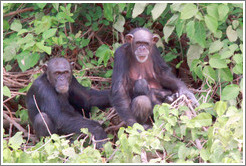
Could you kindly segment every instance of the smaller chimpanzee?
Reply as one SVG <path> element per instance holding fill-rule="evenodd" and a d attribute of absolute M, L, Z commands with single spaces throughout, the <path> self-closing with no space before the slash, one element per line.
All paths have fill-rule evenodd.
<path fill-rule="evenodd" d="M 138 79 L 140 80 L 136 80 L 133 89 L 133 98 L 134 98 L 141 95 L 145 95 L 149 97 L 152 103 L 152 107 L 154 107 L 154 105 L 163 103 L 163 102 L 167 103 L 171 103 L 176 98 L 175 94 L 172 93 L 172 91 L 164 89 L 160 89 L 150 88 L 148 82 L 147 83 L 146 79 Z"/>
<path fill-rule="evenodd" d="M 86 128 L 95 136 L 95 140 L 102 140 L 107 138 L 107 135 L 99 123 L 95 121 L 82 117 L 82 109 L 86 109 L 88 112 L 91 106 L 97 106 L 103 108 L 109 107 L 109 100 L 108 95 L 109 91 L 97 91 L 92 89 L 88 89 L 79 84 L 75 77 L 73 76 L 71 64 L 64 58 L 52 58 L 44 68 L 45 73 L 40 76 L 36 79 L 31 87 L 27 93 L 26 99 L 26 103 L 30 120 L 38 137 L 47 136 L 51 133 L 61 134 L 80 133 L 80 128 Z M 100 149 L 105 142 L 105 140 L 98 143 L 96 147 Z M 41 113 L 38 113 L 40 109 Z"/>

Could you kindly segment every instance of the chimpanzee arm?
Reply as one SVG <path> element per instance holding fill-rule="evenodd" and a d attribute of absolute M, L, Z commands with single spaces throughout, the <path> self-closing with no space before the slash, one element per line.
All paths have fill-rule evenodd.
<path fill-rule="evenodd" d="M 48 82 L 46 74 L 43 74 L 41 77 L 34 81 L 33 85 L 32 86 L 29 90 L 26 97 L 26 103 L 30 119 L 33 124 L 34 122 L 34 120 L 37 114 L 39 114 L 38 107 L 41 110 L 39 111 L 46 113 L 49 117 L 53 123 L 55 123 L 59 125 L 60 122 L 57 121 L 61 118 L 59 118 L 61 114 L 61 110 L 58 99 L 57 98 L 56 93 L 54 89 Z M 36 99 L 36 104 L 35 102 Z"/>
<path fill-rule="evenodd" d="M 126 78 L 127 68 L 127 57 L 125 50 L 125 45 L 122 46 L 116 50 L 115 55 L 113 72 L 112 79 L 111 98 L 111 102 L 118 114 L 122 119 L 124 121 L 129 125 L 132 126 L 136 121 L 136 119 L 132 113 L 130 107 L 131 100 L 128 92 L 127 91 L 127 82 Z"/>
<path fill-rule="evenodd" d="M 174 75 L 171 71 L 171 69 L 165 62 L 160 55 L 160 54 L 157 47 L 153 47 L 154 63 L 158 65 L 155 65 L 155 70 L 159 79 L 161 83 L 164 88 L 172 90 L 174 92 L 178 92 L 180 96 L 181 95 L 183 94 L 186 95 L 190 100 L 191 98 L 192 103 L 197 106 L 199 104 L 193 93 L 189 91 L 189 90 L 186 86 L 181 80 L 174 76 Z"/>
<path fill-rule="evenodd" d="M 109 107 L 110 107 L 109 94 L 110 91 L 108 90 L 104 90 L 100 91 L 92 89 L 90 89 L 81 85 L 76 79 L 73 75 L 69 90 L 69 101 L 75 108 L 80 110 L 83 108 L 88 111 L 89 111 L 92 106 L 96 106 L 102 109 Z"/>

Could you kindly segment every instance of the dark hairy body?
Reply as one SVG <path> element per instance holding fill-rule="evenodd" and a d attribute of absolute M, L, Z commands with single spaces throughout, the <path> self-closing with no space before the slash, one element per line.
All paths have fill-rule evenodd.
<path fill-rule="evenodd" d="M 99 123 L 97 122 L 83 117 L 82 113 L 82 109 L 84 109 L 86 116 L 89 117 L 89 111 L 92 106 L 96 106 L 100 108 L 106 108 L 110 106 L 109 99 L 109 91 L 99 91 L 87 88 L 80 85 L 76 79 L 72 74 L 72 68 L 69 62 L 64 58 L 54 58 L 49 61 L 47 66 L 45 68 L 45 73 L 36 79 L 31 87 L 28 92 L 26 98 L 26 103 L 30 120 L 38 137 L 47 136 L 54 133 L 62 135 L 62 134 L 79 133 L 81 128 L 86 128 L 95 136 L 95 140 L 101 140 L 107 138 L 107 135 Z M 97 144 L 97 148 L 101 148 L 105 141 L 104 141 Z M 40 114 L 39 109 L 41 112 Z"/>
<path fill-rule="evenodd" d="M 147 94 L 140 95 L 136 95 L 137 92 L 133 91 L 136 87 L 136 83 L 140 80 L 145 80 L 149 86 L 147 91 L 151 92 L 154 88 L 158 92 L 164 92 L 164 96 L 162 98 L 164 99 L 175 94 L 181 95 L 184 94 L 191 100 L 193 104 L 198 105 L 198 103 L 195 97 L 192 92 L 190 92 L 184 83 L 173 75 L 170 68 L 164 61 L 160 55 L 159 51 L 155 44 L 158 40 L 158 37 L 152 34 L 148 29 L 142 28 L 137 28 L 126 35 L 126 43 L 121 46 L 116 50 L 115 55 L 114 66 L 113 71 L 111 93 L 111 100 L 112 106 L 114 106 L 117 112 L 124 122 L 125 121 L 130 127 L 136 122 L 147 126 L 144 127 L 146 128 L 150 127 L 146 123 L 148 116 L 152 115 L 153 103 L 153 99 Z M 158 100 L 155 101 L 158 103 Z"/>

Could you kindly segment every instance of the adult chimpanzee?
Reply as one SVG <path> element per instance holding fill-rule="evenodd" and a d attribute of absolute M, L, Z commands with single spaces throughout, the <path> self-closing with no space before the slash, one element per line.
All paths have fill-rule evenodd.
<path fill-rule="evenodd" d="M 98 122 L 89 119 L 83 118 L 82 113 L 82 109 L 86 109 L 87 115 L 90 110 L 91 106 L 97 106 L 100 108 L 105 108 L 109 106 L 109 91 L 99 91 L 87 88 L 80 85 L 72 73 L 72 68 L 70 63 L 64 58 L 53 58 L 44 67 L 45 73 L 36 79 L 31 87 L 28 92 L 26 98 L 26 103 L 28 111 L 29 117 L 32 123 L 38 137 L 42 136 L 46 136 L 52 133 L 63 134 L 76 133 L 80 133 L 80 128 L 87 128 L 94 135 L 96 140 L 101 140 L 107 138 L 107 134 L 105 132 Z M 97 148 L 101 148 L 105 141 L 97 144 Z M 41 113 L 38 113 L 40 109 Z"/>
<path fill-rule="evenodd" d="M 184 94 L 191 100 L 193 104 L 198 105 L 198 102 L 192 92 L 190 92 L 183 82 L 174 76 L 171 72 L 171 70 L 161 57 L 158 49 L 155 44 L 159 39 L 157 36 L 152 34 L 148 29 L 144 28 L 137 28 L 126 35 L 126 39 L 127 43 L 118 48 L 115 53 L 114 66 L 113 71 L 111 93 L 111 102 L 114 107 L 119 115 L 127 124 L 131 126 L 137 122 L 144 125 L 145 129 L 149 127 L 146 123 L 148 116 L 152 114 L 152 110 L 153 108 L 151 104 L 152 100 L 148 95 L 136 95 L 136 91 L 134 88 L 138 87 L 138 80 L 146 80 L 150 91 L 153 88 L 160 92 L 163 90 L 167 95 L 171 94 L 166 90 L 171 90 L 173 94 L 178 93 L 178 95 Z M 145 81 L 140 81 L 141 84 Z M 137 93 L 142 90 L 137 90 Z"/>

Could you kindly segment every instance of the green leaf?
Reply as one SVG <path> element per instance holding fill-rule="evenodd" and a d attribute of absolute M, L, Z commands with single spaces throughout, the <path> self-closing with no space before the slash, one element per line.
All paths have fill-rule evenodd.
<path fill-rule="evenodd" d="M 232 23 L 233 29 L 236 29 L 239 25 L 239 21 L 237 20 L 233 20 Z"/>
<path fill-rule="evenodd" d="M 178 154 L 179 159 L 185 159 L 188 154 L 187 153 L 187 149 L 185 145 L 183 144 L 179 147 Z"/>
<path fill-rule="evenodd" d="M 147 4 L 148 3 L 135 3 L 132 15 L 132 18 L 135 18 L 139 15 L 144 11 Z"/>
<path fill-rule="evenodd" d="M 230 58 L 233 54 L 233 52 L 231 51 L 224 51 L 224 52 L 219 55 L 221 55 L 221 59 L 225 59 Z"/>
<path fill-rule="evenodd" d="M 225 81 L 232 81 L 233 80 L 233 76 L 230 69 L 227 67 L 228 68 L 219 69 L 218 71 L 222 82 Z"/>
<path fill-rule="evenodd" d="M 162 14 L 165 9 L 166 9 L 167 3 L 156 3 L 154 7 L 151 12 L 152 13 L 152 17 L 154 21 L 155 20 Z"/>
<path fill-rule="evenodd" d="M 169 37 L 172 33 L 175 28 L 175 26 L 171 25 L 165 25 L 163 29 L 164 37 L 165 41 L 168 42 L 168 39 Z"/>
<path fill-rule="evenodd" d="M 205 161 L 209 160 L 210 156 L 210 154 L 209 150 L 203 148 L 200 152 L 200 154 L 201 158 Z"/>
<path fill-rule="evenodd" d="M 215 82 L 217 79 L 216 74 L 212 67 L 210 66 L 205 66 L 203 70 L 203 74 L 205 78 L 208 78 L 208 81 L 214 83 L 215 83 Z"/>
<path fill-rule="evenodd" d="M 217 19 L 209 15 L 206 15 L 205 17 L 205 21 L 206 25 L 211 32 L 216 33 L 218 27 L 218 23 Z"/>
<path fill-rule="evenodd" d="M 19 32 L 22 28 L 22 24 L 21 24 L 20 20 L 15 19 L 11 25 L 10 28 L 11 30 Z"/>
<path fill-rule="evenodd" d="M 191 65 L 193 60 L 195 59 L 199 59 L 201 54 L 203 53 L 203 48 L 197 44 L 193 45 L 190 45 L 189 49 L 187 53 L 187 62 L 190 69 L 192 68 Z"/>
<path fill-rule="evenodd" d="M 202 47 L 205 48 L 206 42 L 206 33 L 204 25 L 202 22 L 195 22 L 195 34 L 194 38 L 197 43 Z"/>
<path fill-rule="evenodd" d="M 125 18 L 121 15 L 119 15 L 117 20 L 113 25 L 113 26 L 117 31 L 122 32 L 124 31 Z"/>
<path fill-rule="evenodd" d="M 46 3 L 36 3 L 37 6 L 42 9 L 46 6 Z"/>
<path fill-rule="evenodd" d="M 50 29 L 44 32 L 42 36 L 44 40 L 49 38 L 55 36 L 57 30 L 55 27 L 54 29 Z"/>
<path fill-rule="evenodd" d="M 197 109 L 205 109 L 210 108 L 214 105 L 211 103 L 203 103 L 196 108 Z"/>
<path fill-rule="evenodd" d="M 11 97 L 11 92 L 7 86 L 4 86 L 3 89 L 3 95 L 9 97 Z"/>
<path fill-rule="evenodd" d="M 189 40 L 195 41 L 194 37 L 195 33 L 195 23 L 192 19 L 192 21 L 190 21 L 186 24 L 186 28 L 187 36 L 191 39 Z"/>
<path fill-rule="evenodd" d="M 240 64 L 236 64 L 233 68 L 233 73 L 238 74 L 243 74 L 243 65 L 241 62 Z"/>
<path fill-rule="evenodd" d="M 58 12 L 59 10 L 59 3 L 52 3 L 53 8 L 57 10 Z"/>
<path fill-rule="evenodd" d="M 240 90 L 239 86 L 235 84 L 230 84 L 232 85 L 227 85 L 222 91 L 221 96 L 221 100 L 230 100 L 235 99 L 238 95 Z"/>
<path fill-rule="evenodd" d="M 212 68 L 216 68 L 220 69 L 223 68 L 227 68 L 228 67 L 225 59 L 213 58 L 213 57 L 209 59 L 209 63 Z"/>
<path fill-rule="evenodd" d="M 10 26 L 9 25 L 8 21 L 7 20 L 3 20 L 3 30 L 8 30 Z"/>
<path fill-rule="evenodd" d="M 82 48 L 88 45 L 90 41 L 90 39 L 86 39 L 83 37 L 82 36 L 81 43 L 81 48 Z"/>
<path fill-rule="evenodd" d="M 237 35 L 237 31 L 233 30 L 231 25 L 227 27 L 226 32 L 228 38 L 230 42 L 235 42 L 237 40 L 238 36 Z"/>
<path fill-rule="evenodd" d="M 98 60 L 98 64 L 99 66 L 102 62 L 103 60 L 104 62 L 104 63 L 105 68 L 107 64 L 109 59 L 112 55 L 112 53 L 113 55 L 112 50 L 110 50 L 109 46 L 105 45 L 101 45 L 97 50 L 96 52 L 96 56 L 100 58 Z"/>
<path fill-rule="evenodd" d="M 40 55 L 37 53 L 31 53 L 28 51 L 25 51 L 21 52 L 21 53 L 17 55 L 17 60 L 18 64 L 22 71 L 25 71 L 30 68 L 37 64 L 38 60 L 40 59 Z"/>
<path fill-rule="evenodd" d="M 16 150 L 20 148 L 22 143 L 25 143 L 25 141 L 22 136 L 22 132 L 17 132 L 14 136 L 10 138 L 8 144 L 12 149 Z"/>
<path fill-rule="evenodd" d="M 243 55 L 241 54 L 236 54 L 233 56 L 233 60 L 238 64 L 243 62 Z"/>
<path fill-rule="evenodd" d="M 218 40 L 216 41 L 215 41 L 210 44 L 209 51 L 210 54 L 218 51 L 223 47 L 224 43 L 219 40 Z"/>
<path fill-rule="evenodd" d="M 42 42 L 37 42 L 36 45 L 39 49 L 45 52 L 50 55 L 51 53 L 51 47 L 45 46 L 44 47 L 44 43 L 43 45 L 44 41 L 40 41 Z"/>
<path fill-rule="evenodd" d="M 179 18 L 184 19 L 188 19 L 196 15 L 198 11 L 198 10 L 197 6 L 191 3 L 187 3 L 183 8 L 183 10 L 181 12 L 181 17 Z"/>
<path fill-rule="evenodd" d="M 103 3 L 103 8 L 104 10 L 103 11 L 105 18 L 109 21 L 113 22 L 114 21 L 113 12 L 113 6 L 112 5 L 114 4 L 107 3 Z"/>
<path fill-rule="evenodd" d="M 222 116 L 225 112 L 227 109 L 227 102 L 221 101 L 219 101 L 215 103 L 215 107 L 214 108 L 216 112 L 218 115 L 218 116 Z"/>
<path fill-rule="evenodd" d="M 220 4 L 218 7 L 219 21 L 221 21 L 225 19 L 229 11 L 229 7 L 228 6 L 224 4 Z"/>
<path fill-rule="evenodd" d="M 209 15 L 215 18 L 218 18 L 218 4 L 211 4 L 207 6 L 207 11 L 208 15 Z"/>
<path fill-rule="evenodd" d="M 6 62 L 11 60 L 14 59 L 15 55 L 16 57 L 16 47 L 13 45 L 11 45 L 4 48 L 4 53 L 3 57 Z"/>
<path fill-rule="evenodd" d="M 182 35 L 185 24 L 185 20 L 179 19 L 178 20 L 176 24 L 175 23 L 177 35 L 180 39 L 181 34 Z"/>
<path fill-rule="evenodd" d="M 194 127 L 200 128 L 201 127 L 206 126 L 210 126 L 212 123 L 212 116 L 208 113 L 203 113 L 205 112 L 201 113 L 192 119 L 191 119 L 190 123 L 194 125 Z"/>

